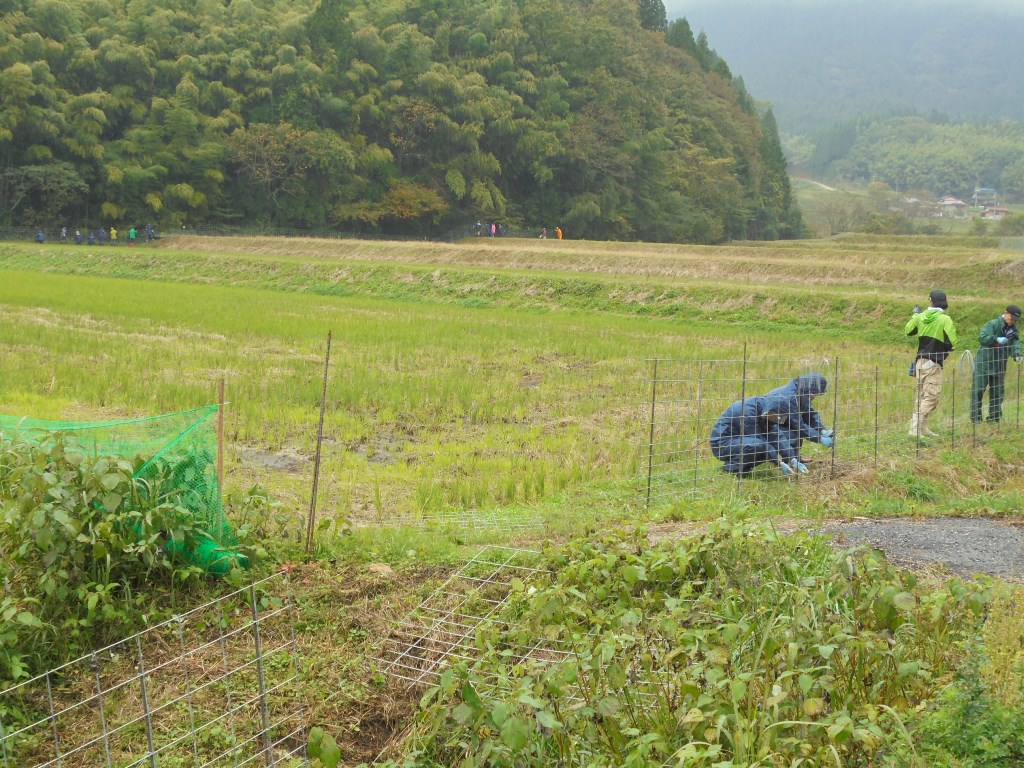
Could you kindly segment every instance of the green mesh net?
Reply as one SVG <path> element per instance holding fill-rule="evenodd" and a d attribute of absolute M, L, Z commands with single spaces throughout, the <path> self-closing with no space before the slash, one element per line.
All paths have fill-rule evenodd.
<path fill-rule="evenodd" d="M 246 559 L 232 549 L 238 545 L 238 539 L 227 519 L 222 501 L 216 461 L 217 444 L 216 421 L 217 405 L 157 416 L 126 420 L 87 422 L 55 421 L 0 415 L 0 434 L 13 441 L 44 443 L 60 432 L 75 440 L 79 450 L 94 458 L 107 457 L 126 459 L 136 468 L 133 475 L 140 496 L 155 501 L 169 501 L 189 512 L 198 528 L 205 534 L 199 541 L 186 545 L 169 545 L 178 556 L 213 573 L 224 574 L 235 564 L 246 566 Z"/>

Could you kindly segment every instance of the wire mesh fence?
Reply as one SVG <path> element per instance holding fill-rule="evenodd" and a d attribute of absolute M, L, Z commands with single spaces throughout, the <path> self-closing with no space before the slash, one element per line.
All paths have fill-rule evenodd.
<path fill-rule="evenodd" d="M 425 685 L 434 683 L 448 665 L 460 661 L 473 662 L 477 660 L 476 639 L 479 632 L 498 628 L 503 620 L 501 614 L 517 580 L 525 584 L 540 571 L 534 565 L 539 553 L 529 550 L 490 546 L 480 550 L 418 606 L 398 622 L 383 643 L 376 661 L 384 674 L 403 685 Z M 533 643 L 516 651 L 523 658 L 561 659 L 567 653 L 536 638 Z"/>
<path fill-rule="evenodd" d="M 300 663 L 295 638 L 295 611 L 286 574 L 277 574 L 0 692 L 0 764 L 5 768 L 37 768 L 81 766 L 127 767 L 190 766 L 197 768 L 235 768 L 248 765 L 271 766 L 305 764 L 305 727 L 299 696 Z"/>
<path fill-rule="evenodd" d="M 975 366 L 970 351 L 946 359 L 938 407 L 921 429 L 913 429 L 912 417 L 922 394 L 920 380 L 909 376 L 913 355 L 866 355 L 817 360 L 755 360 L 747 357 L 731 360 L 650 360 L 645 387 L 646 401 L 642 406 L 641 484 L 648 504 L 687 495 L 704 495 L 754 479 L 784 479 L 778 468 L 766 461 L 749 474 L 724 471 L 725 463 L 714 456 L 710 444 L 712 430 L 732 403 L 745 403 L 808 374 L 820 374 L 828 381 L 827 391 L 813 399 L 813 408 L 836 435 L 830 448 L 806 439 L 796 447 L 808 473 L 798 476 L 808 481 L 834 477 L 852 467 L 876 465 L 880 459 L 896 456 L 917 457 L 936 446 L 953 447 L 975 446 L 994 435 L 1020 426 L 1021 366 L 1013 365 L 1006 372 L 1001 411 L 991 410 L 992 393 L 986 391 L 981 409 L 972 403 Z"/>

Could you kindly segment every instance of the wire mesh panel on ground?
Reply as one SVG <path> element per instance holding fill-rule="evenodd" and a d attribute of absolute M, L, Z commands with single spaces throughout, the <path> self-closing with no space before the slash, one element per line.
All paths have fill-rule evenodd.
<path fill-rule="evenodd" d="M 168 502 L 188 513 L 196 526 L 199 540 L 168 545 L 190 563 L 220 574 L 226 573 L 234 562 L 244 563 L 244 559 L 229 549 L 238 546 L 238 540 L 225 515 L 217 472 L 217 449 L 216 418 L 219 406 L 213 405 L 170 414 L 136 419 L 89 422 L 55 421 L 0 415 L 0 437 L 11 441 L 48 445 L 58 439 L 65 440 L 65 448 L 89 459 L 125 460 L 131 463 L 135 500 L 118 499 L 118 504 L 152 505 Z"/>
<path fill-rule="evenodd" d="M 829 449 L 805 440 L 798 449 L 809 470 L 804 479 L 831 477 L 849 468 L 876 463 L 879 459 L 900 456 L 913 458 L 936 446 L 954 447 L 973 446 L 1004 430 L 1020 428 L 1021 368 L 1014 365 L 1007 373 L 1001 420 L 979 423 L 971 419 L 971 393 L 974 376 L 973 358 L 969 352 L 949 356 L 943 370 L 944 381 L 938 407 L 927 423 L 937 438 L 925 433 L 910 435 L 911 417 L 921 393 L 919 382 L 907 374 L 914 354 L 856 356 L 819 360 L 651 360 L 644 390 L 641 457 L 642 487 L 648 503 L 684 495 L 711 493 L 722 487 L 733 487 L 744 478 L 723 471 L 723 462 L 714 457 L 709 442 L 713 427 L 731 404 L 750 400 L 807 374 L 820 374 L 828 380 L 827 392 L 815 398 L 812 404 L 824 422 L 835 430 L 836 440 Z M 783 478 L 778 469 L 766 463 L 755 470 L 751 479 Z"/>
<path fill-rule="evenodd" d="M 299 695 L 299 661 L 294 631 L 295 611 L 286 574 L 277 574 L 34 678 L 0 692 L 0 767 L 5 768 L 37 768 L 83 766 L 129 768 L 133 766 L 193 766 L 197 768 L 292 765 L 305 755 L 305 729 Z"/>
<path fill-rule="evenodd" d="M 386 675 L 405 684 L 432 684 L 449 664 L 460 661 L 473 662 L 478 658 L 475 644 L 478 632 L 494 628 L 504 621 L 501 613 L 517 581 L 525 584 L 540 571 L 534 566 L 538 553 L 526 550 L 490 546 L 482 549 L 396 625 L 375 660 Z M 562 658 L 566 653 L 542 645 L 542 640 L 538 638 L 533 646 L 517 650 L 524 658 L 539 654 L 549 658 Z"/>

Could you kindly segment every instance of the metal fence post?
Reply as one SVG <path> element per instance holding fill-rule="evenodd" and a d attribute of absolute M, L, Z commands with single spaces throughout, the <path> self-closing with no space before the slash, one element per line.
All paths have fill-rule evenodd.
<path fill-rule="evenodd" d="M 923 389 L 923 385 L 916 366 L 921 361 L 915 360 L 915 379 L 917 387 L 916 394 L 916 401 L 914 415 L 912 422 L 914 426 L 916 442 L 915 453 L 915 458 L 920 458 L 922 437 L 922 431 L 920 421 L 921 405 Z"/>
<path fill-rule="evenodd" d="M 741 428 L 740 433 L 740 470 L 737 476 L 737 490 L 742 489 L 742 485 L 745 463 L 745 454 L 746 450 L 745 441 L 745 408 L 747 377 L 747 368 L 748 364 L 747 353 L 747 343 L 744 341 L 742 367 L 740 424 Z"/>
<path fill-rule="evenodd" d="M 107 768 L 112 768 L 112 761 L 109 740 L 109 733 L 108 731 L 103 700 L 102 682 L 99 673 L 99 662 L 94 651 L 90 658 L 90 664 L 94 673 L 94 677 L 96 682 L 98 708 L 100 716 L 102 735 Z"/>
<path fill-rule="evenodd" d="M 149 751 L 149 761 L 151 768 L 157 768 L 157 763 L 152 719 L 146 682 L 146 673 L 140 635 L 136 635 L 137 657 L 137 665 L 139 672 L 139 678 L 148 747 Z"/>
<path fill-rule="evenodd" d="M 879 452 L 878 453 L 879 439 L 879 396 L 880 392 L 879 377 L 879 366 L 876 365 L 874 371 L 874 444 L 873 448 L 874 452 L 874 463 L 877 468 Z"/>
<path fill-rule="evenodd" d="M 227 712 L 232 745 L 238 744 L 235 728 L 235 713 L 232 706 L 232 702 L 230 678 L 231 673 L 225 634 L 226 624 L 221 603 L 217 602 L 217 613 L 219 633 L 219 641 L 224 670 L 224 682 Z"/>
<path fill-rule="evenodd" d="M 52 727 L 55 750 L 55 758 L 58 765 L 63 765 L 61 753 L 60 741 L 57 724 L 50 673 L 46 672 L 45 678 L 50 717 Z"/>
<path fill-rule="evenodd" d="M 200 760 L 193 697 L 193 688 L 188 667 L 188 655 L 185 642 L 183 625 L 184 617 L 178 616 L 175 631 L 179 639 L 181 654 L 180 658 L 183 663 L 184 678 L 186 687 L 186 697 L 196 768 L 200 767 Z"/>
<path fill-rule="evenodd" d="M 647 493 L 646 505 L 649 510 L 651 500 L 653 473 L 654 439 L 655 431 L 655 417 L 657 386 L 658 365 L 659 361 L 656 357 L 653 362 L 651 396 L 650 425 L 649 432 L 648 461 Z"/>
<path fill-rule="evenodd" d="M 260 632 L 258 609 L 256 598 L 255 587 L 250 585 L 250 601 L 252 616 L 252 626 L 255 649 L 255 659 L 259 691 L 262 730 L 265 762 L 268 767 L 273 765 L 272 758 L 268 707 L 265 675 L 263 665 L 262 644 Z"/>
<path fill-rule="evenodd" d="M 959 371 L 957 366 L 953 372 L 952 412 L 951 413 L 951 449 L 955 447 L 956 421 L 956 416 L 957 388 L 959 376 L 958 375 Z"/>
<path fill-rule="evenodd" d="M 1019 430 L 1020 425 L 1021 415 L 1020 411 L 1021 407 L 1021 371 L 1022 365 L 1018 363 L 1017 370 L 1017 391 L 1016 396 L 1017 402 L 1016 425 Z"/>
<path fill-rule="evenodd" d="M 840 383 L 840 364 L 838 356 L 834 362 L 834 378 L 835 384 L 833 402 L 833 412 L 832 429 L 835 434 L 838 428 L 838 407 L 841 390 Z M 830 479 L 835 477 L 836 442 L 833 440 L 831 451 Z"/>
<path fill-rule="evenodd" d="M 697 407 L 695 421 L 694 477 L 694 491 L 697 491 L 699 483 L 699 462 L 700 440 L 700 424 L 703 390 L 703 360 L 699 360 L 699 365 L 698 388 Z"/>

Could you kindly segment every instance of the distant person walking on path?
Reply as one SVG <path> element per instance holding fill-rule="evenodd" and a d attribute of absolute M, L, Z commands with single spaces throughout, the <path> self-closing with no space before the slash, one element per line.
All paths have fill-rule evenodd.
<path fill-rule="evenodd" d="M 1022 359 L 1021 346 L 1017 324 L 1021 316 L 1021 309 L 1016 305 L 1010 304 L 1001 316 L 987 322 L 982 328 L 979 335 L 980 344 L 975 360 L 971 396 L 971 421 L 978 424 L 982 419 L 982 402 L 986 388 L 989 392 L 988 422 L 997 422 L 1001 420 L 1005 376 L 1008 359 L 1012 357 L 1018 364 Z"/>
<path fill-rule="evenodd" d="M 948 308 L 947 296 L 942 290 L 933 290 L 930 294 L 930 305 L 925 311 L 915 306 L 913 316 L 904 328 L 908 336 L 918 336 L 918 350 L 912 369 L 917 385 L 915 407 L 908 434 L 915 437 L 938 437 L 936 433 L 928 429 L 928 420 L 937 407 L 941 393 L 943 365 L 949 353 L 954 349 L 957 342 L 956 330 L 952 320 L 945 312 Z"/>
<path fill-rule="evenodd" d="M 134 226 L 129 228 L 128 235 L 129 245 L 133 247 L 136 243 L 137 232 Z"/>

